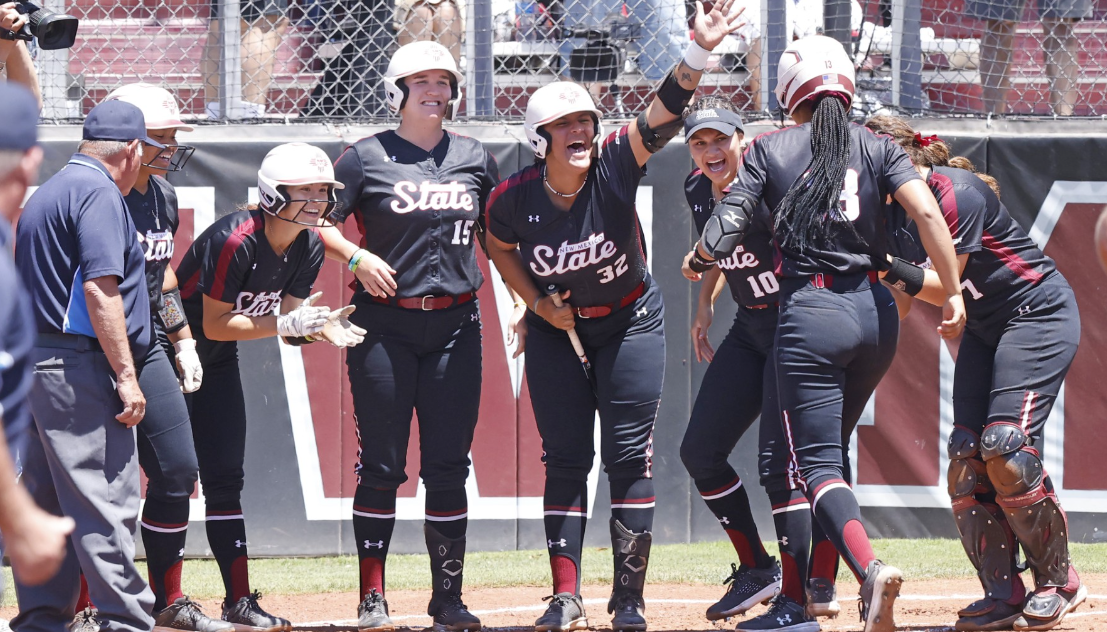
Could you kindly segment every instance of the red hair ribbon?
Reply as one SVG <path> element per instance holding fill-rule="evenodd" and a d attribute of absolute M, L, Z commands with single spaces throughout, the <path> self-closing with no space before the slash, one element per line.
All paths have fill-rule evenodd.
<path fill-rule="evenodd" d="M 922 147 L 927 147 L 933 142 L 945 142 L 936 135 L 924 137 L 919 132 L 915 132 L 914 139 L 917 144 Z"/>

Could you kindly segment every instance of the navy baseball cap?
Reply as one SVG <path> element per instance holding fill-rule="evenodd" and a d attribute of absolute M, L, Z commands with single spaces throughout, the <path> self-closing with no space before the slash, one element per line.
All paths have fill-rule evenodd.
<path fill-rule="evenodd" d="M 684 119 L 684 126 L 685 142 L 688 143 L 693 134 L 702 129 L 708 128 L 716 130 L 728 136 L 732 135 L 739 131 L 744 132 L 743 122 L 739 114 L 722 108 L 706 108 L 693 113 Z"/>
<path fill-rule="evenodd" d="M 37 145 L 38 105 L 37 101 L 30 91 L 23 87 L 9 82 L 1 82 L 0 87 L 0 103 L 4 103 L 3 110 L 5 124 L 0 126 L 0 150 L 14 150 L 25 151 Z"/>
<path fill-rule="evenodd" d="M 166 146 L 154 140 L 147 135 L 144 117 L 141 110 L 132 104 L 119 100 L 110 100 L 101 103 L 93 108 L 85 119 L 83 127 L 83 140 L 99 140 L 128 142 L 136 139 L 160 149 Z"/>

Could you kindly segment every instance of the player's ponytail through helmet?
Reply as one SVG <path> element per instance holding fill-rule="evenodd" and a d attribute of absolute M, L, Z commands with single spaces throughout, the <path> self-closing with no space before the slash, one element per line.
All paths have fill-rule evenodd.
<path fill-rule="evenodd" d="M 1000 198 L 1000 187 L 998 181 L 988 174 L 978 172 L 974 164 L 966 157 L 953 155 L 947 143 L 936 136 L 923 136 L 914 130 L 905 119 L 887 115 L 877 115 L 866 121 L 865 126 L 876 133 L 889 136 L 904 149 L 915 165 L 925 167 L 944 166 L 963 169 L 974 173 L 992 189 L 996 196 Z"/>
<path fill-rule="evenodd" d="M 842 216 L 840 209 L 840 198 L 850 158 L 850 128 L 843 100 L 833 93 L 816 95 L 810 134 L 812 157 L 803 173 L 792 185 L 775 210 L 774 227 L 783 244 L 802 253 L 808 248 L 824 244 L 844 227 L 861 240 L 851 222 Z"/>

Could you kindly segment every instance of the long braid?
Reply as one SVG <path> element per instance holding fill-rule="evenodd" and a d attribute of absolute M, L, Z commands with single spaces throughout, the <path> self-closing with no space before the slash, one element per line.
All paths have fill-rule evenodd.
<path fill-rule="evenodd" d="M 861 239 L 851 222 L 842 217 L 840 210 L 840 197 L 850 156 L 850 128 L 843 103 L 837 96 L 828 94 L 818 98 L 812 120 L 811 129 L 812 157 L 803 174 L 797 178 L 776 209 L 774 227 L 783 244 L 802 253 L 808 248 L 825 244 L 844 226 L 857 238 Z"/>

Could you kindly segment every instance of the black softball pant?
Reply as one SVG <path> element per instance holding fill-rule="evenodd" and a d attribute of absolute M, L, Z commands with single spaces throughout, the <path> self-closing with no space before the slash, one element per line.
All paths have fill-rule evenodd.
<path fill-rule="evenodd" d="M 164 345 L 168 344 L 159 330 L 159 340 L 151 345 L 142 365 L 139 382 L 147 403 L 146 415 L 137 427 L 137 444 L 140 464 L 148 479 L 146 501 L 179 502 L 186 501 L 194 490 L 198 468 L 188 409 L 173 365 Z"/>
<path fill-rule="evenodd" d="M 661 394 L 665 363 L 664 308 L 659 290 L 652 284 L 636 302 L 601 319 L 576 318 L 576 329 L 593 369 L 595 392 L 586 378 L 566 332 L 556 328 L 534 313 L 527 313 L 526 374 L 538 430 L 542 438 L 547 478 L 586 481 L 594 459 L 594 430 L 597 411 L 600 417 L 601 459 L 610 480 L 651 477 L 652 433 Z"/>
<path fill-rule="evenodd" d="M 482 374 L 482 343 L 478 300 L 458 306 L 434 311 L 411 310 L 359 300 L 351 321 L 368 331 L 363 343 L 347 350 L 347 362 L 359 439 L 358 485 L 373 488 L 395 490 L 406 481 L 405 466 L 413 409 L 418 418 L 421 461 L 419 474 L 428 491 L 463 488 L 470 469 L 469 453 L 479 410 Z"/>

